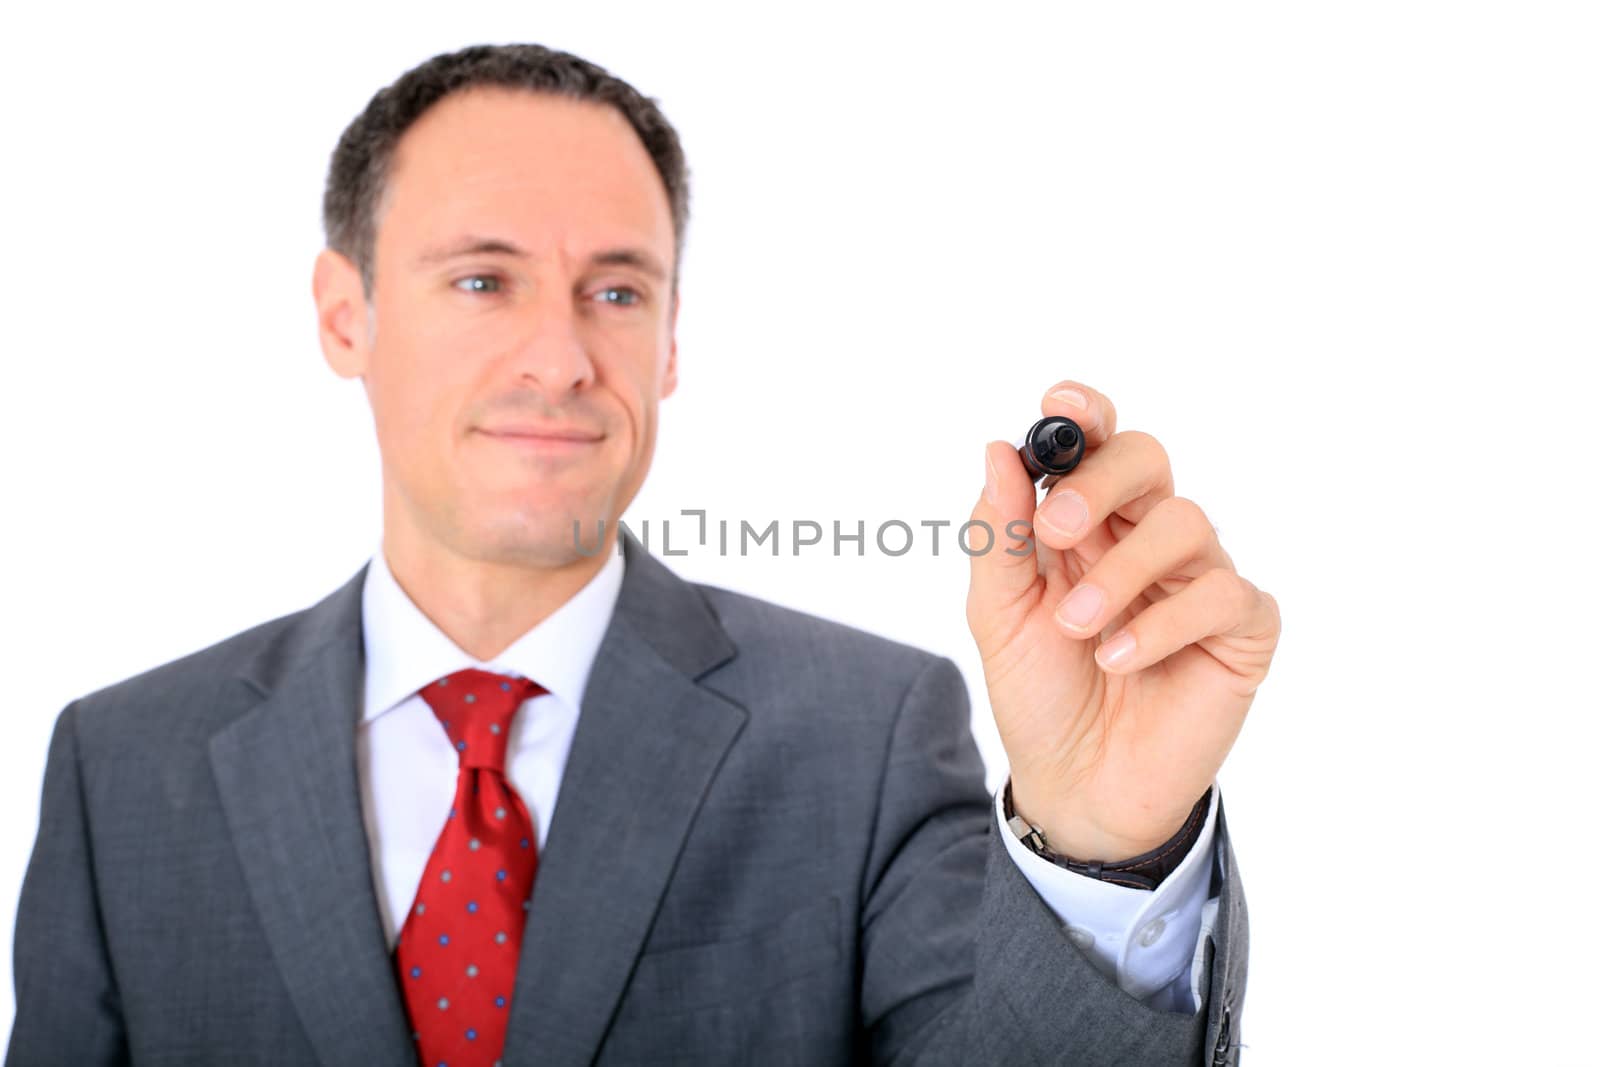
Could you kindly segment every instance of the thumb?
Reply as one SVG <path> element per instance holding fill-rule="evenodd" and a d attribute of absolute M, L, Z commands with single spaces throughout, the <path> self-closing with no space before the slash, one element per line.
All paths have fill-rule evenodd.
<path fill-rule="evenodd" d="M 1013 613 L 1026 613 L 1032 602 L 1026 595 L 1040 577 L 1036 553 L 1042 549 L 1033 536 L 1032 523 L 1037 501 L 1036 489 L 1013 445 L 996 439 L 985 446 L 985 486 L 970 517 L 973 524 L 965 539 L 971 562 L 971 580 L 968 599 L 969 624 L 978 638 L 998 626 L 1007 629 Z"/>

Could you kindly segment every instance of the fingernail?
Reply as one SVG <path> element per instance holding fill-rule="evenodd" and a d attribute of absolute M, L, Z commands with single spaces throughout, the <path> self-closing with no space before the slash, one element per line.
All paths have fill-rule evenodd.
<path fill-rule="evenodd" d="M 1089 514 L 1085 501 L 1078 493 L 1068 490 L 1063 490 L 1052 494 L 1040 509 L 1039 517 L 1060 533 L 1067 536 L 1076 536 L 1088 522 Z"/>
<path fill-rule="evenodd" d="M 1070 389 L 1062 389 L 1050 393 L 1051 397 L 1083 410 L 1087 410 L 1087 400 L 1084 394 L 1079 391 Z"/>
<path fill-rule="evenodd" d="M 1081 584 L 1075 588 L 1058 609 L 1057 616 L 1064 624 L 1073 629 L 1084 630 L 1099 612 L 1104 602 L 1104 593 L 1096 586 L 1089 584 Z"/>
<path fill-rule="evenodd" d="M 997 474 L 992 460 L 986 448 L 985 453 L 985 480 L 984 495 L 991 505 L 998 508 L 999 504 L 997 497 Z"/>
<path fill-rule="evenodd" d="M 1097 421 L 1093 417 L 1087 398 L 1082 392 L 1072 389 L 1062 389 L 1051 392 L 1051 397 L 1076 408 L 1080 414 L 1077 421 L 1086 429 L 1092 429 Z"/>
<path fill-rule="evenodd" d="M 1123 631 L 1099 647 L 1096 653 L 1097 661 L 1104 667 L 1114 667 L 1130 657 L 1136 646 L 1135 637 L 1129 632 Z"/>

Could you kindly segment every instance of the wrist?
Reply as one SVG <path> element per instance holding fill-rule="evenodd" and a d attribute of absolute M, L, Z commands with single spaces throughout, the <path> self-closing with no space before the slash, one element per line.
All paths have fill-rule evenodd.
<path fill-rule="evenodd" d="M 1136 827 L 1130 827 L 1127 820 L 1122 820 L 1112 827 L 1079 804 L 1044 803 L 1045 792 L 1034 789 L 1028 778 L 1012 775 L 1009 785 L 1015 813 L 1042 832 L 1057 853 L 1080 858 L 1113 862 L 1142 854 L 1168 840 L 1181 829 L 1189 813 L 1189 806 L 1154 819 L 1142 820 Z"/>
<path fill-rule="evenodd" d="M 1172 833 L 1146 848 L 1133 852 L 1130 845 L 1117 843 L 1124 840 L 1105 834 L 1097 838 L 1114 851 L 1094 852 L 1092 844 L 1080 852 L 1070 852 L 1043 827 L 1030 822 L 1015 806 L 1013 782 L 1008 779 L 1003 792 L 1003 815 L 1011 830 L 1027 849 L 1047 861 L 1079 874 L 1096 879 L 1137 889 L 1153 889 L 1178 867 L 1199 838 L 1209 811 L 1212 791 L 1209 787 Z"/>

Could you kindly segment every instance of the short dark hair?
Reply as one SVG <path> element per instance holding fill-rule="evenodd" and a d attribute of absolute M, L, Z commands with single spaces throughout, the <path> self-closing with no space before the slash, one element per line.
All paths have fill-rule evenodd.
<path fill-rule="evenodd" d="M 377 210 L 383 195 L 396 146 L 404 133 L 426 110 L 450 94 L 477 86 L 501 86 L 612 106 L 627 119 L 644 144 L 664 184 L 671 209 L 675 245 L 671 292 L 676 295 L 689 207 L 688 169 L 677 133 L 656 102 L 601 67 L 576 55 L 535 44 L 473 45 L 426 60 L 377 93 L 343 132 L 331 158 L 323 202 L 323 223 L 327 245 L 350 259 L 359 269 L 367 301 L 373 296 Z"/>

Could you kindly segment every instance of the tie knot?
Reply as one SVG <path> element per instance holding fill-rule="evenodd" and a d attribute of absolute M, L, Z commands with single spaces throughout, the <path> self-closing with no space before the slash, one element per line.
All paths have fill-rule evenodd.
<path fill-rule="evenodd" d="M 531 679 L 468 668 L 450 674 L 424 687 L 420 693 L 439 719 L 458 754 L 461 768 L 480 767 L 504 773 L 506 746 L 513 717 L 523 701 L 548 691 Z"/>

